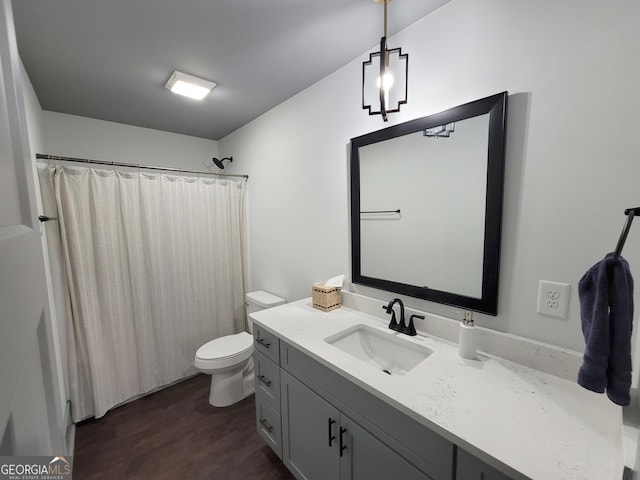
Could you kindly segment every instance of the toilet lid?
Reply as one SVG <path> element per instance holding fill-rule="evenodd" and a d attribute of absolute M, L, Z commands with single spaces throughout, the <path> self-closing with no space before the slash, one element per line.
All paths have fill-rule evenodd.
<path fill-rule="evenodd" d="M 253 344 L 253 337 L 247 332 L 240 333 L 226 336 L 215 339 L 201 346 L 196 352 L 196 356 L 201 359 L 221 359 L 236 356 L 241 354 L 252 348 Z"/>

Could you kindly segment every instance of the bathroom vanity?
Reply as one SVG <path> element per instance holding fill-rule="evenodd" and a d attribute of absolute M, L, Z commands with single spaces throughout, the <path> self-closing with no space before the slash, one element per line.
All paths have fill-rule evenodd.
<path fill-rule="evenodd" d="M 309 298 L 253 314 L 255 347 L 256 413 L 258 431 L 297 478 L 310 480 L 351 479 L 438 480 L 577 479 L 617 480 L 622 478 L 621 410 L 601 395 L 592 394 L 570 381 L 481 352 L 476 361 L 459 358 L 455 344 L 426 334 L 419 325 L 419 336 L 410 338 L 387 329 L 384 319 L 346 307 L 327 313 L 313 309 Z M 380 368 L 375 361 L 365 361 L 340 343 L 361 331 L 380 339 L 382 356 L 404 349 L 427 352 L 424 357 L 404 366 L 405 355 L 387 361 L 399 366 Z"/>

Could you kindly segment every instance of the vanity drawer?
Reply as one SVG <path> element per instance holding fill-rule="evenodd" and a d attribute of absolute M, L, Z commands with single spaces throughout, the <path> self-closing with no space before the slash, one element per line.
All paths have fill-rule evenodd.
<path fill-rule="evenodd" d="M 255 391 L 270 403 L 276 409 L 280 409 L 280 367 L 264 355 L 256 351 L 254 353 L 255 377 Z"/>
<path fill-rule="evenodd" d="M 259 434 L 270 446 L 279 457 L 282 458 L 282 452 L 281 419 L 279 411 L 275 410 L 268 399 L 260 392 L 256 391 L 255 399 L 256 405 L 256 413 L 257 429 Z"/>
<path fill-rule="evenodd" d="M 278 337 L 260 327 L 260 326 L 254 324 L 254 339 L 255 351 L 260 352 L 270 359 L 279 366 L 280 360 L 279 341 Z"/>

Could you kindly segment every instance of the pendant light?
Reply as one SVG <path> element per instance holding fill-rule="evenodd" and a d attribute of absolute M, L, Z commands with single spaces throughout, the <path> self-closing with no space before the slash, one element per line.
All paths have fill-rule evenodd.
<path fill-rule="evenodd" d="M 408 54 L 403 54 L 400 48 L 387 49 L 387 4 L 392 0 L 372 0 L 377 3 L 384 3 L 384 24 L 383 35 L 380 41 L 380 50 L 370 54 L 368 60 L 363 62 L 362 77 L 362 108 L 368 110 L 369 115 L 381 115 L 384 121 L 387 121 L 387 114 L 400 111 L 401 104 L 407 104 L 408 64 Z"/>

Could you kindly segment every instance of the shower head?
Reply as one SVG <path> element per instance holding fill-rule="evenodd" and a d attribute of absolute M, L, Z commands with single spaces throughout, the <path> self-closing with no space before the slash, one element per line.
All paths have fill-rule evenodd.
<path fill-rule="evenodd" d="M 224 170 L 224 166 L 223 161 L 227 160 L 232 163 L 233 159 L 232 157 L 227 157 L 220 159 L 213 157 L 212 159 L 213 163 L 219 168 Z"/>

